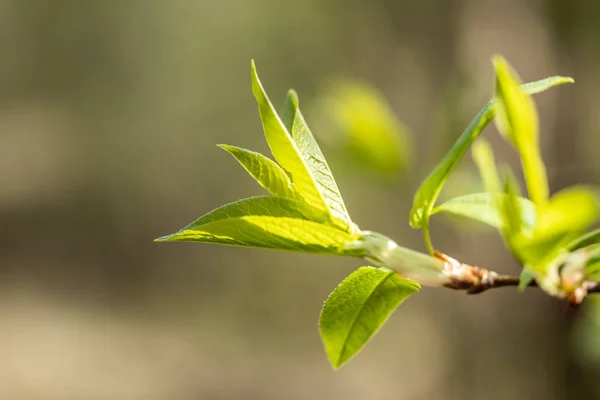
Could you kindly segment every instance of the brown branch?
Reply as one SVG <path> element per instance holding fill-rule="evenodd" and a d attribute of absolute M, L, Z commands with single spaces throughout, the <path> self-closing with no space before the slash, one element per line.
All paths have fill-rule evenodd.
<path fill-rule="evenodd" d="M 497 273 L 483 268 L 462 263 L 440 252 L 436 252 L 434 256 L 446 262 L 444 272 L 451 281 L 443 286 L 456 290 L 463 290 L 470 294 L 478 294 L 488 290 L 502 287 L 515 286 L 519 286 L 520 278 L 515 276 L 503 275 Z M 565 291 L 564 295 L 568 300 L 571 305 L 579 305 L 588 294 L 600 293 L 600 284 L 593 281 L 584 281 L 578 286 L 571 289 L 572 290 Z M 534 280 L 527 287 L 540 287 Z"/>

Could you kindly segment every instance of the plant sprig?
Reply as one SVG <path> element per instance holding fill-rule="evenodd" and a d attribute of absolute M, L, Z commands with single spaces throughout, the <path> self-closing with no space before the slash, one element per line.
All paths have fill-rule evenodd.
<path fill-rule="evenodd" d="M 550 295 L 578 303 L 589 293 L 600 290 L 595 280 L 600 274 L 600 231 L 585 232 L 600 216 L 600 193 L 597 188 L 580 186 L 566 189 L 551 196 L 538 142 L 538 122 L 536 109 L 530 95 L 574 80 L 566 77 L 552 77 L 523 85 L 504 59 L 497 56 L 494 60 L 497 86 L 496 95 L 477 115 L 443 159 L 422 183 L 415 195 L 409 225 L 423 230 L 425 242 L 430 254 L 421 253 L 401 246 L 381 233 L 362 230 L 353 222 L 327 162 L 300 110 L 297 94 L 291 89 L 286 96 L 281 114 L 277 113 L 260 80 L 253 61 L 251 65 L 252 91 L 257 102 L 265 136 L 275 160 L 250 150 L 228 145 L 218 145 L 233 156 L 240 164 L 269 194 L 236 201 L 213 210 L 173 234 L 161 237 L 155 241 L 191 241 L 362 258 L 376 266 L 362 266 L 348 276 L 327 298 L 321 312 L 319 327 L 327 355 L 333 367 L 338 368 L 358 353 L 401 303 L 425 285 L 465 290 L 471 294 L 498 287 L 538 285 Z M 429 231 L 429 218 L 440 213 L 450 213 L 473 219 L 491 226 L 500 232 L 507 246 L 524 264 L 521 280 L 462 263 L 434 250 Z M 498 173 L 492 150 L 487 143 L 477 138 L 495 116 L 501 133 L 517 150 L 521 158 L 528 196 L 524 198 L 512 171 L 505 166 L 503 176 Z M 460 195 L 436 206 L 436 201 L 447 179 L 472 145 L 474 158 L 479 168 L 486 192 Z"/>

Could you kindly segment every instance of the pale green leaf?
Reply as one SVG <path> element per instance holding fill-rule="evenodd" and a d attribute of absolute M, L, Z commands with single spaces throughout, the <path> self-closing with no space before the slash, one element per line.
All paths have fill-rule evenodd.
<path fill-rule="evenodd" d="M 155 241 L 189 241 L 213 243 L 304 252 L 343 255 L 361 255 L 355 250 L 344 247 L 347 243 L 355 241 L 358 237 L 331 226 L 309 220 L 312 216 L 303 203 L 288 199 L 276 197 L 263 196 L 238 201 L 216 209 L 195 221 L 178 232 L 158 239 Z"/>
<path fill-rule="evenodd" d="M 543 273 L 547 261 L 568 248 L 575 239 L 591 225 L 600 219 L 600 195 L 597 189 L 584 186 L 574 186 L 563 190 L 554 195 L 549 202 L 537 209 L 537 222 L 533 234 L 529 237 L 520 237 L 517 244 L 526 256 L 529 262 L 536 264 L 536 270 Z"/>
<path fill-rule="evenodd" d="M 220 145 L 218 146 L 231 154 L 262 187 L 274 196 L 286 197 L 291 199 L 302 200 L 302 196 L 298 192 L 287 174 L 278 164 L 261 154 L 234 146 L 226 145 Z"/>
<path fill-rule="evenodd" d="M 496 88 L 496 106 L 498 114 L 496 118 L 498 129 L 515 147 L 519 151 L 530 198 L 538 205 L 543 203 L 547 200 L 549 191 L 545 167 L 541 157 L 539 146 L 539 126 L 537 112 L 533 100 L 520 85 L 520 81 L 518 77 L 502 57 L 494 57 L 497 81 Z"/>
<path fill-rule="evenodd" d="M 290 100 L 286 109 L 288 114 L 293 116 L 292 130 L 291 131 L 292 137 L 316 184 L 321 196 L 333 218 L 334 223 L 343 229 L 353 229 L 353 225 L 335 180 L 326 160 L 304 118 L 299 107 L 298 98 L 294 91 L 290 91 L 288 97 Z"/>
<path fill-rule="evenodd" d="M 496 166 L 493 152 L 488 142 L 482 139 L 480 139 L 473 144 L 472 153 L 473 159 L 479 170 L 484 187 L 487 192 L 494 193 L 500 193 L 500 183 Z"/>
<path fill-rule="evenodd" d="M 373 86 L 362 82 L 347 79 L 343 79 L 333 83 L 330 90 L 322 97 L 320 104 L 320 111 L 333 123 L 333 127 L 324 133 L 332 147 L 337 150 L 339 155 L 348 159 L 351 166 L 361 172 L 367 171 L 377 176 L 392 177 L 405 170 L 411 161 L 413 146 L 409 132 L 405 126 L 398 118 L 385 96 Z"/>
<path fill-rule="evenodd" d="M 568 251 L 575 251 L 582 248 L 596 244 L 600 244 L 600 229 L 597 229 L 584 235 L 576 239 L 567 246 Z"/>
<path fill-rule="evenodd" d="M 496 112 L 495 102 L 490 100 L 477 115 L 471 123 L 462 134 L 452 148 L 422 183 L 414 196 L 413 205 L 410 215 L 410 225 L 414 228 L 421 228 L 428 219 L 437 198 L 447 178 L 467 151 L 473 142 L 487 125 L 493 120 Z M 560 77 L 553 77 L 522 85 L 526 92 L 530 94 L 538 93 L 557 85 L 573 82 L 572 78 Z"/>
<path fill-rule="evenodd" d="M 534 281 L 535 277 L 534 272 L 532 271 L 528 268 L 523 268 L 520 275 L 519 280 L 518 290 L 522 292 L 523 291 Z"/>
<path fill-rule="evenodd" d="M 303 131 L 294 135 L 290 134 L 277 114 L 264 89 L 259 79 L 254 62 L 251 63 L 252 89 L 257 102 L 267 141 L 275 158 L 283 168 L 290 176 L 296 188 L 308 203 L 315 208 L 326 210 L 330 215 L 333 224 L 348 231 L 352 231 L 354 226 L 349 223 L 349 218 L 341 213 L 340 204 L 345 212 L 341 198 L 333 202 L 337 188 L 328 168 L 325 171 L 326 164 L 314 139 L 309 138 L 307 133 Z M 286 118 L 288 122 L 291 117 L 290 110 L 294 108 L 294 96 L 286 102 Z M 296 110 L 292 124 L 295 125 L 300 111 Z M 325 180 L 324 176 L 328 171 L 331 181 Z M 299 122 L 299 127 L 304 124 Z M 321 158 L 309 158 L 312 156 Z M 327 188 L 323 186 L 328 183 Z"/>
<path fill-rule="evenodd" d="M 505 229 L 505 222 L 499 211 L 498 205 L 508 200 L 506 194 L 494 194 L 486 192 L 487 193 L 478 193 L 461 196 L 449 200 L 433 209 L 432 214 L 443 212 L 450 213 L 473 219 L 491 226 L 501 231 Z M 518 196 L 518 201 L 520 206 L 521 218 L 525 229 L 532 230 L 535 224 L 535 205 L 529 200 Z"/>
<path fill-rule="evenodd" d="M 284 104 L 281 116 L 282 121 L 288 132 L 292 132 L 293 124 L 296 112 L 298 108 L 299 101 L 297 93 L 293 90 L 291 88 L 288 92 L 284 101 Z"/>
<path fill-rule="evenodd" d="M 326 301 L 321 312 L 319 326 L 322 339 L 329 359 L 333 367 L 337 369 L 359 352 L 366 343 L 381 327 L 396 308 L 408 297 L 420 289 L 419 284 L 401 277 L 393 272 L 370 267 L 361 267 L 346 278 L 330 295 Z"/>
<path fill-rule="evenodd" d="M 328 210 L 308 166 L 302 157 L 300 152 L 282 121 L 281 121 L 267 95 L 259 79 L 254 62 L 251 63 L 252 90 L 258 104 L 259 111 L 266 138 L 273 155 L 280 165 L 291 177 L 292 181 L 297 189 L 311 206 Z"/>
<path fill-rule="evenodd" d="M 512 238 L 523 233 L 525 227 L 527 226 L 523 218 L 522 204 L 519 200 L 519 186 L 514 175 L 511 170 L 507 167 L 504 185 L 504 191 L 505 195 L 501 204 L 500 209 L 503 216 L 504 223 L 503 224 L 504 236 L 509 243 L 512 243 Z"/>

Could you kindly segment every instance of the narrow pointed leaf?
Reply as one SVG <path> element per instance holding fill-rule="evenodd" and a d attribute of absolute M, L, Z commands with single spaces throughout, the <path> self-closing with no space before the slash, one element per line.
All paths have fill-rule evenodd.
<path fill-rule="evenodd" d="M 449 200 L 433 209 L 432 214 L 443 212 L 450 213 L 473 219 L 491 226 L 501 231 L 505 228 L 505 222 L 502 216 L 499 212 L 498 203 L 506 201 L 507 194 L 477 193 L 457 197 Z M 522 197 L 518 197 L 518 201 L 520 206 L 521 218 L 526 229 L 531 230 L 535 224 L 535 205 L 529 200 Z"/>
<path fill-rule="evenodd" d="M 539 145 L 539 126 L 537 112 L 535 105 L 529 94 L 520 86 L 520 81 L 518 77 L 503 58 L 497 56 L 494 60 L 497 78 L 496 93 L 496 106 L 498 113 L 496 120 L 498 129 L 515 147 L 519 151 L 529 194 L 534 203 L 541 204 L 547 200 L 549 191 L 545 167 L 541 157 Z"/>
<path fill-rule="evenodd" d="M 302 197 L 297 190 L 286 173 L 278 164 L 261 154 L 234 146 L 226 145 L 219 145 L 219 147 L 231 154 L 262 187 L 272 195 L 291 199 L 302 200 Z"/>
<path fill-rule="evenodd" d="M 408 297 L 420 289 L 418 283 L 403 278 L 391 271 L 386 271 L 372 267 L 361 267 L 346 278 L 330 295 L 326 301 L 321 312 L 319 325 L 322 339 L 329 359 L 333 367 L 337 369 L 359 352 L 366 343 L 381 327 L 397 307 Z"/>
<path fill-rule="evenodd" d="M 512 238 L 523 233 L 526 227 L 531 225 L 531 223 L 526 225 L 523 217 L 522 204 L 519 200 L 519 186 L 514 175 L 511 170 L 507 168 L 507 171 L 504 184 L 504 191 L 505 195 L 501 204 L 500 209 L 504 219 L 503 228 L 505 237 L 512 243 Z"/>
<path fill-rule="evenodd" d="M 283 109 L 281 114 L 282 118 L 281 117 L 282 121 L 288 132 L 292 132 L 293 124 L 296 112 L 299 102 L 297 94 L 293 89 L 290 89 L 287 94 L 284 103 Z"/>
<path fill-rule="evenodd" d="M 289 97 L 293 100 L 289 103 L 294 107 L 293 113 L 294 117 L 292 127 L 292 137 L 298 148 L 302 157 L 308 166 L 310 172 L 316 183 L 320 193 L 326 204 L 337 225 L 344 229 L 348 229 L 353 225 L 341 195 L 329 166 L 305 120 L 298 105 L 298 98 L 292 90 Z"/>
<path fill-rule="evenodd" d="M 500 193 L 500 183 L 494 157 L 493 152 L 488 142 L 482 139 L 480 139 L 473 144 L 472 155 L 473 159 L 479 170 L 480 174 L 485 190 L 490 193 Z"/>
<path fill-rule="evenodd" d="M 584 235 L 576 239 L 568 245 L 567 249 L 570 251 L 575 251 L 582 248 L 597 244 L 600 244 L 600 229 L 597 229 Z"/>
<path fill-rule="evenodd" d="M 411 227 L 420 229 L 428 218 L 438 196 L 443 186 L 449 175 L 459 162 L 467 151 L 473 142 L 483 130 L 494 118 L 496 111 L 495 102 L 492 100 L 486 104 L 462 134 L 452 148 L 422 183 L 416 193 L 413 201 L 413 205 L 409 219 Z M 523 85 L 523 89 L 530 94 L 538 93 L 558 85 L 573 82 L 572 78 L 562 77 L 557 76 L 530 83 Z"/>
<path fill-rule="evenodd" d="M 176 233 L 158 239 L 155 241 L 189 241 L 215 243 L 251 247 L 278 249 L 314 253 L 345 255 L 357 255 L 357 251 L 349 248 L 345 248 L 345 244 L 353 241 L 358 238 L 334 227 L 309 220 L 312 216 L 304 204 L 293 200 L 277 197 L 263 196 L 238 201 L 216 209 L 195 221 Z"/>
<path fill-rule="evenodd" d="M 283 168 L 291 177 L 292 181 L 297 189 L 308 203 L 315 208 L 326 210 L 331 215 L 332 223 L 350 232 L 350 225 L 346 221 L 339 218 L 338 209 L 331 209 L 329 203 L 329 193 L 323 193 L 320 181 L 323 177 L 314 175 L 314 165 L 305 158 L 307 149 L 298 146 L 277 114 L 264 89 L 259 79 L 254 62 L 251 64 L 252 89 L 257 102 L 266 138 L 268 143 L 275 158 Z M 293 106 L 293 96 L 289 103 Z M 293 116 L 295 121 L 298 116 Z M 320 160 L 315 161 L 320 165 Z M 291 117 L 287 116 L 288 122 Z"/>

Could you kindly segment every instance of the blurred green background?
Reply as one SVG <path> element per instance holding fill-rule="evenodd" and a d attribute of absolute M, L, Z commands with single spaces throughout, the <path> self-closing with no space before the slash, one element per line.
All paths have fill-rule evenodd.
<path fill-rule="evenodd" d="M 555 74 L 573 76 L 577 83 L 536 96 L 541 122 L 543 149 L 553 191 L 572 184 L 600 181 L 598 93 L 600 89 L 600 5 L 588 0 L 430 0 L 412 1 L 308 0 L 294 3 L 271 0 L 177 1 L 139 0 L 0 0 L 0 399 L 500 399 L 513 398 L 550 400 L 600 397 L 600 318 L 590 306 L 571 318 L 564 315 L 564 305 L 533 289 L 521 295 L 508 288 L 470 297 L 447 290 L 426 289 L 403 305 L 359 356 L 338 372 L 331 371 L 316 329 L 319 310 L 328 293 L 359 264 L 357 260 L 195 244 L 154 244 L 154 238 L 177 230 L 212 208 L 262 191 L 216 143 L 227 143 L 268 152 L 250 85 L 250 58 L 254 58 L 271 100 L 280 105 L 289 86 L 297 90 L 310 126 L 321 141 L 353 219 L 363 228 L 383 232 L 408 247 L 425 250 L 419 232 L 408 229 L 408 214 L 415 188 L 493 92 L 492 54 L 503 54 L 527 82 Z M 380 173 L 360 167 L 335 144 L 324 101 L 342 78 L 364 83 L 384 96 L 398 119 L 403 161 Z M 433 237 L 436 247 L 463 261 L 514 274 L 519 270 L 494 232 L 434 218 Z M 476 187 L 471 160 L 466 157 L 447 192 L 466 193 Z M 485 134 L 503 160 L 516 162 L 515 155 L 490 126 Z"/>

